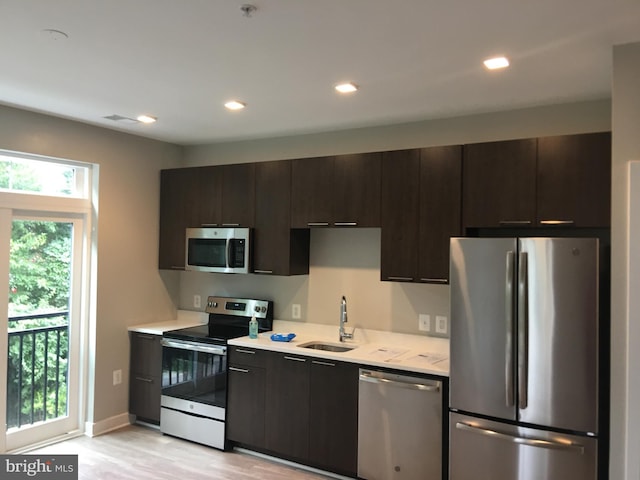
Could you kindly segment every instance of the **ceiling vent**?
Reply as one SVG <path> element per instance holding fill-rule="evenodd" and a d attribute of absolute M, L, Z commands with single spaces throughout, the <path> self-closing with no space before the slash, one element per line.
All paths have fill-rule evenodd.
<path fill-rule="evenodd" d="M 124 124 L 131 125 L 140 123 L 138 120 L 131 118 L 115 114 L 113 114 L 108 116 L 102 117 L 104 118 L 116 122 Z"/>

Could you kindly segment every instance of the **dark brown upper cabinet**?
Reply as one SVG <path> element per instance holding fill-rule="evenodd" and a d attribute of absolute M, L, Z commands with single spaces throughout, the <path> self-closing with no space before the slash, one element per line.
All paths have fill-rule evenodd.
<path fill-rule="evenodd" d="M 420 166 L 419 255 L 418 269 L 419 282 L 447 283 L 449 278 L 449 250 L 450 238 L 461 235 L 461 194 L 462 146 L 441 146 L 421 149 Z"/>
<path fill-rule="evenodd" d="M 381 202 L 382 206 L 381 251 L 381 279 L 386 280 L 411 282 L 416 280 L 417 276 L 419 204 L 420 194 L 419 190 L 420 172 L 420 150 L 415 149 L 386 152 L 383 153 L 382 168 Z"/>
<path fill-rule="evenodd" d="M 611 214 L 611 132 L 545 137 L 538 138 L 537 190 L 537 219 L 539 225 L 567 225 L 579 227 L 609 227 Z"/>
<path fill-rule="evenodd" d="M 464 145 L 463 168 L 462 213 L 464 227 L 534 226 L 536 218 L 535 198 L 536 192 L 536 157 L 537 143 L 536 139 L 515 140 Z"/>
<path fill-rule="evenodd" d="M 222 226 L 253 227 L 255 222 L 255 163 L 242 164 L 224 165 L 220 167 L 222 174 L 222 203 L 221 222 Z"/>
<path fill-rule="evenodd" d="M 462 146 L 445 146 L 383 153 L 382 170 L 382 189 L 381 280 L 434 283 L 447 283 L 449 276 L 449 238 L 460 234 L 461 156 Z"/>
<path fill-rule="evenodd" d="M 203 176 L 203 172 L 207 167 L 202 168 L 161 170 L 160 203 L 159 245 L 159 269 L 185 269 L 185 228 L 199 225 L 202 208 L 200 194 L 198 190 L 199 180 Z"/>
<path fill-rule="evenodd" d="M 462 210 L 464 228 L 484 227 L 527 226 L 610 227 L 611 200 L 611 136 L 609 132 L 558 136 L 468 145 L 464 146 Z"/>
<path fill-rule="evenodd" d="M 302 228 L 326 226 L 380 227 L 380 201 L 381 153 L 356 154 L 293 160 L 292 173 L 292 195 L 291 224 L 293 228 Z"/>
<path fill-rule="evenodd" d="M 309 229 L 291 229 L 290 209 L 291 205 L 291 173 L 292 161 L 284 161 L 263 162 L 255 164 L 255 227 L 253 241 L 253 261 L 254 273 L 285 275 L 307 274 L 309 270 Z"/>

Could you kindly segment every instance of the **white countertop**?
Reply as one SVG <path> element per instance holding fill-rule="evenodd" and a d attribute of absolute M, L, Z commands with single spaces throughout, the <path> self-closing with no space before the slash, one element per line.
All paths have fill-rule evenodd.
<path fill-rule="evenodd" d="M 274 320 L 273 332 L 261 333 L 257 339 L 251 339 L 247 336 L 228 341 L 230 345 L 240 346 L 342 361 L 377 367 L 391 368 L 405 371 L 443 376 L 449 376 L 449 339 L 417 335 L 403 334 L 356 328 L 354 339 L 342 343 L 338 342 L 338 326 Z M 336 345 L 353 346 L 352 350 L 345 352 L 334 352 L 304 348 L 299 346 L 312 341 L 319 341 Z M 277 342 L 270 339 L 271 333 L 295 333 L 296 337 L 290 342 Z"/>
<path fill-rule="evenodd" d="M 176 319 L 130 326 L 128 330 L 140 333 L 144 333 L 157 335 L 161 335 L 166 331 L 174 330 L 183 328 L 187 328 L 208 323 L 208 313 L 184 310 L 178 310 Z"/>

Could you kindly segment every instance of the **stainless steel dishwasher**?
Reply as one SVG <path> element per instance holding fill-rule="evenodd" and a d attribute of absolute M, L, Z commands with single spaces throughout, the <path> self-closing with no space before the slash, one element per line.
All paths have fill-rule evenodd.
<path fill-rule="evenodd" d="M 360 368 L 359 383 L 358 443 L 358 478 L 370 480 L 442 480 L 442 382 L 425 378 Z"/>

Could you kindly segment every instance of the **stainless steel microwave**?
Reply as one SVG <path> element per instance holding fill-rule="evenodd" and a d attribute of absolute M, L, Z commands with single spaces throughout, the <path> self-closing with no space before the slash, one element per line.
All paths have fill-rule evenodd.
<path fill-rule="evenodd" d="M 185 270 L 225 273 L 250 273 L 250 264 L 251 230 L 247 228 L 186 228 L 186 235 Z"/>

